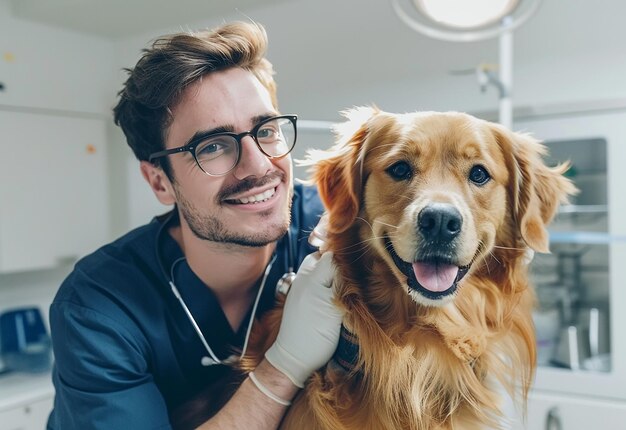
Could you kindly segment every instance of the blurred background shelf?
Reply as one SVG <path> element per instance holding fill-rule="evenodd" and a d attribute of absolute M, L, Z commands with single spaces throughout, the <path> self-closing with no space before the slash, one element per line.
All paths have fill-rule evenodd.
<path fill-rule="evenodd" d="M 605 245 L 615 243 L 626 243 L 626 235 L 613 235 L 608 233 L 600 232 L 574 231 L 569 232 L 549 232 L 551 244 L 577 244 L 600 245 Z"/>
<path fill-rule="evenodd" d="M 608 214 L 608 205 L 563 205 L 559 210 L 559 214 Z"/>

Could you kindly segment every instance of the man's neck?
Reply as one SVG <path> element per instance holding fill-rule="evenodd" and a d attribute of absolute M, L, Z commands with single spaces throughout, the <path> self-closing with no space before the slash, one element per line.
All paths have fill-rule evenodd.
<path fill-rule="evenodd" d="M 236 330 L 253 302 L 258 284 L 274 252 L 276 246 L 275 242 L 262 247 L 250 247 L 206 241 L 195 236 L 188 227 L 182 224 L 170 229 L 170 233 L 180 246 L 192 271 L 215 295 L 232 327 Z"/>

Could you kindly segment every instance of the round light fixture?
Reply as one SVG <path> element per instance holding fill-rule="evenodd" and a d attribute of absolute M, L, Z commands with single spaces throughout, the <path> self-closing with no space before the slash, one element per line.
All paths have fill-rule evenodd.
<path fill-rule="evenodd" d="M 539 8 L 542 0 L 391 0 L 394 11 L 403 22 L 414 30 L 435 39 L 457 42 L 472 42 L 496 37 L 505 31 L 513 31 L 527 21 Z"/>
<path fill-rule="evenodd" d="M 504 17 L 510 14 L 518 4 L 520 0 L 413 0 L 416 7 L 426 16 L 434 21 L 444 26 L 461 29 L 476 29 L 499 21 Z"/>

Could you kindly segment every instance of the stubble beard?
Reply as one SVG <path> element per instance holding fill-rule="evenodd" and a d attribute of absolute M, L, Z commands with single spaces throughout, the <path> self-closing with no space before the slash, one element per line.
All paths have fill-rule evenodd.
<path fill-rule="evenodd" d="M 290 224 L 290 218 L 292 202 L 292 191 L 288 197 L 288 202 L 283 221 L 272 224 L 264 227 L 264 231 L 259 231 L 252 234 L 246 234 L 227 228 L 222 220 L 217 216 L 211 214 L 203 213 L 182 195 L 175 186 L 175 191 L 177 199 L 177 204 L 181 214 L 192 232 L 196 237 L 203 240 L 247 247 L 262 247 L 279 240 L 286 234 Z M 266 218 L 272 215 L 271 211 L 259 213 L 261 218 Z"/>

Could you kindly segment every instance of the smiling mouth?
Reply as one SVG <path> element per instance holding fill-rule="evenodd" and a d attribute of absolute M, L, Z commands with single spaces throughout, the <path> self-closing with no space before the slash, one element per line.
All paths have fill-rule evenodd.
<path fill-rule="evenodd" d="M 268 200 L 274 196 L 276 192 L 277 188 L 275 187 L 262 192 L 251 196 L 233 199 L 228 199 L 224 201 L 231 204 L 254 204 L 264 202 Z"/>
<path fill-rule="evenodd" d="M 454 293 L 458 287 L 458 283 L 467 273 L 472 264 L 460 267 L 448 258 L 434 256 L 424 260 L 420 260 L 410 263 L 405 261 L 399 257 L 389 239 L 385 237 L 385 246 L 392 258 L 396 266 L 407 278 L 408 287 L 429 299 L 438 300 L 448 296 Z"/>

